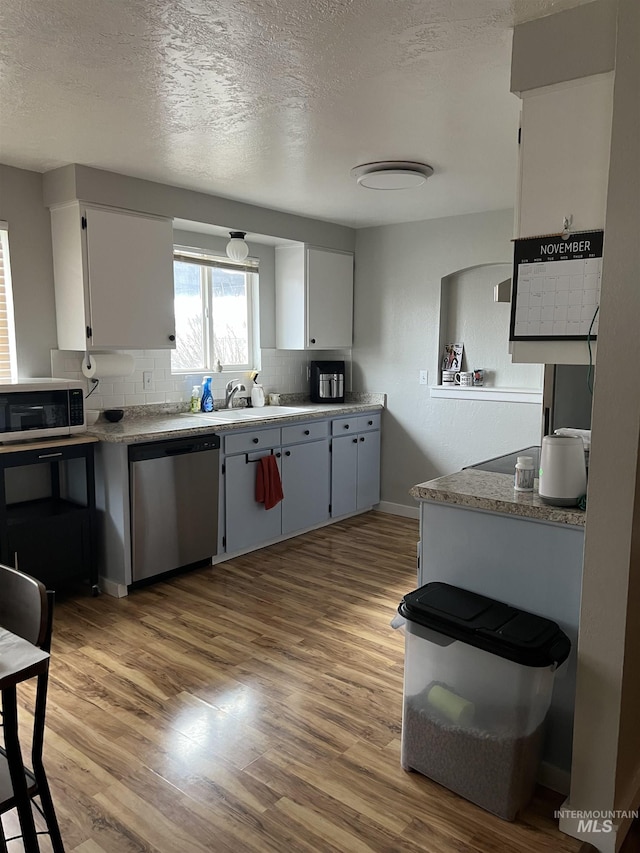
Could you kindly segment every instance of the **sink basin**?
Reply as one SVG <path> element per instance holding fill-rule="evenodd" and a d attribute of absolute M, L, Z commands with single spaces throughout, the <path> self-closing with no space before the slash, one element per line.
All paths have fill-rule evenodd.
<path fill-rule="evenodd" d="M 280 417 L 305 413 L 309 409 L 287 406 L 266 406 L 258 408 L 240 408 L 219 410 L 209 413 L 198 413 L 198 416 L 213 420 L 228 420 L 233 421 L 256 420 L 260 420 L 268 418 Z"/>

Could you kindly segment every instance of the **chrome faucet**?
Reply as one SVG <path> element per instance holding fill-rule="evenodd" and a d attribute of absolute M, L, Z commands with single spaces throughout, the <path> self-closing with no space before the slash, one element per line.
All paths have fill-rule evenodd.
<path fill-rule="evenodd" d="M 229 409 L 233 408 L 233 398 L 238 391 L 246 391 L 244 384 L 238 379 L 228 381 L 225 387 L 225 399 L 224 408 Z"/>

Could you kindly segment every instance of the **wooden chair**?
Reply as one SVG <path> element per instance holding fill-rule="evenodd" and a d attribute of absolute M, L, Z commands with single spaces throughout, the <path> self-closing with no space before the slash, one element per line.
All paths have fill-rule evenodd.
<path fill-rule="evenodd" d="M 47 592 L 43 584 L 31 577 L 12 568 L 0 564 L 0 626 L 47 652 L 50 650 L 54 596 L 53 592 Z M 48 666 L 46 671 L 37 677 L 32 740 L 31 745 L 31 769 L 24 768 L 27 786 L 27 796 L 46 820 L 47 832 L 37 834 L 49 834 L 54 853 L 65 853 L 42 759 L 48 682 Z M 3 707 L 4 746 L 0 746 L 0 853 L 5 853 L 7 847 L 1 820 L 1 816 L 16 807 L 17 803 L 11 778 L 7 756 L 10 732 L 17 733 L 18 722 L 14 707 L 10 712 Z M 41 806 L 33 799 L 39 795 Z"/>

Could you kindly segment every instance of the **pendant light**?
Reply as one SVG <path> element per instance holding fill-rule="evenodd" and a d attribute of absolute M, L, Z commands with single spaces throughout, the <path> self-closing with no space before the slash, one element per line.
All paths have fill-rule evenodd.
<path fill-rule="evenodd" d="M 249 248 L 244 239 L 246 232 L 236 231 L 230 231 L 230 239 L 226 247 L 226 253 L 229 258 L 235 261 L 240 262 L 245 260 L 249 253 Z"/>

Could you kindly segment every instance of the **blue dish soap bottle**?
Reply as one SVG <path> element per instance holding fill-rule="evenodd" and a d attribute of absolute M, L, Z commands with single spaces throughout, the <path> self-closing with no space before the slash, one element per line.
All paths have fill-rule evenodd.
<path fill-rule="evenodd" d="M 203 378 L 203 388 L 201 402 L 201 410 L 204 412 L 212 412 L 214 409 L 214 404 L 211 386 L 212 378 L 213 377 L 207 376 Z"/>

